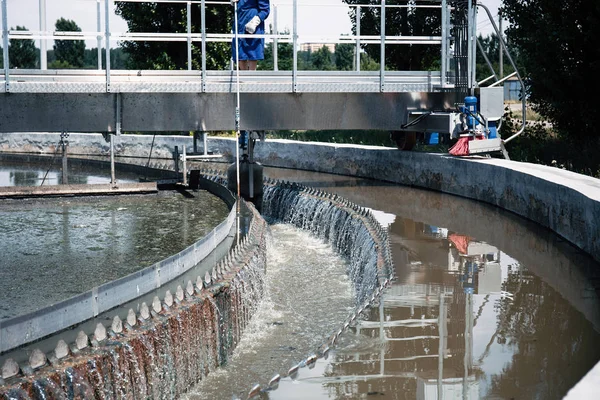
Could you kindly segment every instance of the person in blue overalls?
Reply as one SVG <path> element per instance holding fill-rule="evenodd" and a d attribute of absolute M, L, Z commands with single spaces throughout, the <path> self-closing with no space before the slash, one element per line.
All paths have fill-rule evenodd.
<path fill-rule="evenodd" d="M 232 4 L 237 2 L 238 34 L 265 34 L 265 21 L 269 15 L 270 11 L 270 4 L 269 0 L 231 0 Z M 260 38 L 256 39 L 252 38 L 238 38 L 239 54 L 239 70 L 256 70 L 258 60 L 264 59 L 264 39 Z M 236 59 L 236 54 L 235 37 L 232 41 L 232 55 L 234 62 Z"/>

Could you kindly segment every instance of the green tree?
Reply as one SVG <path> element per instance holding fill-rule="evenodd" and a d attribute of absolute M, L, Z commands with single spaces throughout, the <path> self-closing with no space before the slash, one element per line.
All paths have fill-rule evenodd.
<path fill-rule="evenodd" d="M 439 9 L 431 8 L 416 8 L 414 0 L 399 0 L 397 1 L 389 1 L 387 5 L 404 5 L 408 7 L 400 8 L 386 8 L 386 35 L 403 36 L 441 36 L 441 19 Z M 392 45 L 386 46 L 386 69 L 399 70 L 429 70 L 432 64 L 440 59 L 440 45 Z M 381 19 L 381 7 L 362 7 L 360 23 L 361 23 L 361 35 L 380 35 Z M 366 46 L 365 50 L 374 60 L 380 60 L 380 46 Z M 364 4 L 381 5 L 380 0 L 342 0 L 348 4 Z M 353 31 L 356 35 L 356 9 L 354 8 L 349 12 L 353 23 Z"/>
<path fill-rule="evenodd" d="M 589 145 L 591 140 L 600 143 L 596 120 L 600 117 L 600 110 L 592 100 L 597 94 L 596 85 L 589 83 L 600 74 L 600 47 L 597 43 L 597 38 L 600 34 L 600 3 L 596 1 L 578 0 L 569 1 L 557 0 L 504 0 L 501 13 L 510 22 L 505 34 L 518 49 L 520 62 L 524 66 L 522 73 L 526 79 L 529 98 L 534 109 L 553 123 L 554 127 L 561 135 Z"/>
<path fill-rule="evenodd" d="M 116 14 L 120 16 L 127 22 L 129 32 L 148 33 L 187 33 L 187 13 L 186 4 L 147 3 L 129 3 L 116 1 Z M 128 56 L 127 67 L 133 69 L 187 69 L 187 42 L 125 41 L 121 45 Z M 206 27 L 208 33 L 227 33 L 231 32 L 232 7 L 216 4 L 206 4 Z M 223 69 L 227 67 L 231 56 L 231 43 L 206 43 L 206 50 L 207 69 Z M 199 4 L 193 4 L 191 9 L 192 32 L 201 32 L 201 9 Z M 201 69 L 201 44 L 192 44 L 192 65 L 194 69 Z"/>
<path fill-rule="evenodd" d="M 37 67 L 38 56 L 38 52 L 33 39 L 10 39 L 9 46 L 9 52 L 10 68 L 32 69 Z M 21 26 L 17 26 L 16 31 L 28 31 L 25 27 Z"/>
<path fill-rule="evenodd" d="M 122 48 L 111 48 L 110 50 L 111 64 L 111 69 L 127 69 L 127 64 L 128 56 Z M 84 68 L 89 69 L 97 69 L 98 65 L 98 52 L 97 48 L 92 48 L 90 49 L 86 49 L 84 55 Z M 105 50 L 103 47 L 101 50 L 102 68 L 105 68 Z"/>
<path fill-rule="evenodd" d="M 500 60 L 499 56 L 500 48 L 499 36 L 494 33 L 485 37 L 480 35 L 478 39 L 495 72 L 499 75 L 500 69 Z M 477 80 L 482 80 L 492 75 L 492 71 L 489 68 L 482 53 L 478 48 L 476 55 L 476 74 Z M 504 53 L 503 64 L 503 75 L 506 76 L 515 71 Z M 518 60 L 516 49 L 508 43 L 510 53 L 514 60 Z"/>
<path fill-rule="evenodd" d="M 85 42 L 82 40 L 55 40 L 54 49 L 55 59 L 61 63 L 56 63 L 53 65 L 62 67 L 83 68 L 84 66 L 84 62 Z M 81 32 L 81 29 L 74 21 L 61 18 L 57 20 L 55 25 L 56 31 L 67 32 Z"/>
<path fill-rule="evenodd" d="M 311 54 L 311 58 L 312 64 L 316 70 L 335 70 L 335 64 L 333 58 L 333 54 L 327 46 L 322 46 L 320 49 L 312 53 Z"/>
<path fill-rule="evenodd" d="M 278 70 L 293 70 L 293 43 L 278 43 L 277 49 L 278 63 Z M 264 60 L 260 60 L 258 63 L 258 70 L 274 70 L 274 65 L 273 42 L 265 43 Z M 289 30 L 285 30 L 282 34 L 290 34 Z"/>
<path fill-rule="evenodd" d="M 342 43 L 343 44 L 336 44 L 334 54 L 336 69 L 344 71 L 349 71 L 354 69 L 354 59 L 355 45 Z"/>
<path fill-rule="evenodd" d="M 369 54 L 365 52 L 366 53 L 361 53 L 361 71 L 375 71 L 380 70 L 380 64 L 372 58 Z"/>

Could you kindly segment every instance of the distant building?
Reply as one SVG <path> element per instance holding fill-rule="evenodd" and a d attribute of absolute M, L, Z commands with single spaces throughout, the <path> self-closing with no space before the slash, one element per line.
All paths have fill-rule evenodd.
<path fill-rule="evenodd" d="M 302 43 L 300 46 L 300 51 L 306 51 L 315 52 L 319 50 L 323 47 L 327 47 L 331 53 L 335 52 L 335 44 L 319 43 Z"/>
<path fill-rule="evenodd" d="M 504 101 L 521 101 L 522 97 L 521 90 L 521 86 L 520 82 L 516 76 L 507 79 L 504 83 Z"/>

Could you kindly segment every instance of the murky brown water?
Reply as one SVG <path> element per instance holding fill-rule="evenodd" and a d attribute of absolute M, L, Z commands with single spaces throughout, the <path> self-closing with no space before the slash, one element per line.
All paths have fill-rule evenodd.
<path fill-rule="evenodd" d="M 340 340 L 326 361 L 320 358 L 313 369 L 302 368 L 297 379 L 283 378 L 277 390 L 260 395 L 265 399 L 560 399 L 600 358 L 600 286 L 600 265 L 552 233 L 512 214 L 484 204 L 438 193 L 340 176 L 267 168 L 265 176 L 294 181 L 338 194 L 362 206 L 371 208 L 382 224 L 389 226 L 397 279 L 383 295 L 382 301 Z M 256 382 L 264 386 L 275 373 L 282 373 L 308 355 L 344 321 L 352 304 L 352 292 L 343 272 L 345 263 L 325 245 L 297 229 L 282 225 L 273 227 L 274 239 L 269 251 L 267 298 L 228 365 L 215 372 L 188 393 L 185 399 L 229 399 L 246 394 Z M 25 239 L 32 243 L 47 242 L 54 248 L 65 249 L 65 234 L 79 234 L 70 215 L 58 208 L 49 224 L 59 231 Z M 122 215 L 124 206 L 116 204 L 108 211 L 100 201 L 94 207 L 101 214 L 94 221 L 102 226 Z M 170 199 L 153 210 L 166 212 L 166 221 L 183 207 Z M 168 235 L 153 224 L 140 224 L 143 238 Z M 89 279 L 78 273 L 54 274 L 59 281 L 74 278 L 83 281 Z M 126 228 L 109 248 L 118 249 L 131 224 L 125 223 Z M 6 245 L 3 239 L 2 251 L 20 252 L 19 245 Z M 19 290 L 0 290 L 0 295 L 11 300 Z M 108 226 L 96 240 L 107 240 L 110 230 Z M 0 277 L 0 284 L 7 280 L 13 281 L 13 277 Z M 170 241 L 181 242 L 181 236 L 174 236 Z M 51 274 L 37 274 L 52 280 Z"/>
<path fill-rule="evenodd" d="M 600 336 L 599 265 L 548 230 L 491 206 L 443 194 L 351 178 L 298 171 L 266 168 L 265 176 L 294 181 L 341 195 L 358 204 L 371 208 L 380 221 L 389 226 L 397 280 L 383 295 L 383 299 L 336 347 L 327 360 L 320 359 L 313 369 L 303 368 L 296 380 L 282 379 L 279 389 L 260 395 L 265 399 L 561 399 L 600 359 Z M 242 397 L 257 383 L 264 387 L 274 373 L 264 366 L 266 353 L 274 367 L 283 364 L 279 374 L 294 364 L 287 354 L 278 356 L 271 342 L 275 337 L 259 314 L 254 324 L 264 327 L 259 342 L 250 337 L 252 352 L 243 346 L 227 367 L 218 372 L 218 378 L 204 381 L 189 398 L 206 398 L 199 394 L 205 387 L 213 399 L 231 399 L 233 394 Z M 279 259 L 273 268 L 286 268 L 300 253 L 291 246 L 304 238 L 280 234 Z M 335 304 L 324 301 L 318 307 L 320 313 L 330 314 L 339 311 Z M 281 282 L 277 289 L 284 293 L 303 278 L 288 276 L 289 283 Z M 318 260 L 311 264 L 315 271 L 325 267 L 330 261 Z M 286 274 L 307 273 L 288 268 Z M 240 392 L 240 383 L 247 383 L 247 391 Z"/>

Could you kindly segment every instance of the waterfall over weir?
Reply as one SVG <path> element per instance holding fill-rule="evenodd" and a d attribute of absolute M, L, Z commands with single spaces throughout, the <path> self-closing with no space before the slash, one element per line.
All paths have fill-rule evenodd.
<path fill-rule="evenodd" d="M 305 230 L 331 244 L 334 250 L 349 261 L 348 275 L 355 288 L 356 306 L 364 304 L 384 281 L 391 276 L 391 259 L 386 235 L 380 225 L 367 210 L 348 202 L 347 200 L 296 184 L 283 183 L 267 185 L 264 192 L 263 215 L 268 220 L 288 223 Z"/>
<path fill-rule="evenodd" d="M 323 344 L 310 355 L 288 370 L 274 376 L 266 385 L 249 388 L 248 398 L 263 392 L 276 389 L 281 379 L 298 375 L 303 367 L 312 367 L 318 358 L 326 357 L 339 338 L 375 300 L 392 279 L 393 270 L 387 234 L 370 212 L 342 198 L 296 184 L 266 181 L 262 208 L 265 219 L 250 205 L 251 222 L 244 237 L 213 270 L 185 287 L 179 286 L 174 297 L 168 290 L 160 300 L 157 295 L 149 308 L 146 303 L 123 322 L 116 315 L 109 329 L 99 323 L 95 333 L 89 337 L 81 331 L 75 344 L 59 343 L 51 355 L 33 351 L 27 365 L 20 365 L 9 359 L 4 362 L 0 379 L 0 399 L 143 399 L 176 398 L 227 361 L 233 352 L 263 295 L 267 230 L 266 220 L 289 223 L 305 230 L 331 244 L 332 248 L 348 260 L 348 275 L 354 287 L 356 304 L 352 312 L 329 337 L 323 337 Z M 223 184 L 224 179 L 211 171 L 206 174 L 214 181 Z"/>

